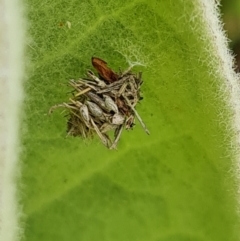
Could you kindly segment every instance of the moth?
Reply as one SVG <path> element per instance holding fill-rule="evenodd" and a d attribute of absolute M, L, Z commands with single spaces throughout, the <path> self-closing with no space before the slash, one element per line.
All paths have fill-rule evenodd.
<path fill-rule="evenodd" d="M 104 60 L 96 57 L 92 57 L 92 64 L 100 76 L 95 75 L 91 70 L 87 70 L 87 78 L 80 78 L 77 80 L 69 79 L 69 85 L 73 90 L 68 102 L 64 102 L 60 104 L 55 105 L 50 108 L 49 113 L 52 113 L 53 110 L 57 108 L 62 107 L 68 110 L 67 131 L 67 135 L 78 136 L 85 138 L 91 138 L 96 134 L 107 148 L 112 149 L 116 149 L 122 133 L 123 129 L 129 130 L 132 129 L 135 124 L 135 119 L 136 117 L 147 134 L 151 134 L 150 133 L 137 111 L 136 106 L 141 99 L 141 95 L 140 88 L 143 82 L 141 78 L 141 73 L 132 73 L 131 66 L 124 72 L 115 73 L 112 69 L 109 68 Z"/>
<path fill-rule="evenodd" d="M 110 83 L 114 82 L 118 80 L 118 74 L 117 74 L 111 69 L 107 66 L 107 62 L 101 59 L 96 57 L 92 57 L 92 63 L 93 67 L 97 70 L 98 73 L 101 78 L 109 83 Z"/>

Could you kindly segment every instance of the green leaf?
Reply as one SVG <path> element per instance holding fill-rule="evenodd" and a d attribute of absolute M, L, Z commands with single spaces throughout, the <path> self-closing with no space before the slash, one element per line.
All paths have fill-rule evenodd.
<path fill-rule="evenodd" d="M 80 240 L 85 241 L 106 240 L 113 241 L 193 241 L 208 240 L 215 241 L 238 240 L 239 233 L 235 181 L 235 176 L 230 173 L 235 156 L 229 146 L 234 137 L 234 133 L 225 127 L 231 124 L 231 115 L 222 87 L 225 80 L 220 70 L 221 62 L 207 29 L 200 4 L 190 0 L 174 1 L 145 0 L 128 2 L 119 0 L 79 1 L 67 0 L 50 1 L 28 0 L 28 16 L 30 23 L 30 31 L 29 54 L 31 58 L 31 71 L 26 87 L 27 97 L 25 109 L 27 132 L 24 136 L 24 149 L 21 184 L 22 194 L 21 198 L 25 215 L 25 241 L 51 240 L 72 241 Z M 105 148 L 97 138 L 85 141 L 80 138 L 66 137 L 66 119 L 60 110 L 49 116 L 48 111 L 52 105 L 68 101 L 70 89 L 65 85 L 69 79 L 77 79 L 85 75 L 87 69 L 93 69 L 90 62 L 92 55 L 106 60 L 111 68 L 117 71 L 119 67 L 124 70 L 131 64 L 138 64 L 133 71 L 143 71 L 144 84 L 142 88 L 144 99 L 137 109 L 152 134 L 147 136 L 138 122 L 133 131 L 124 131 L 118 147 L 118 151 L 111 151 Z"/>

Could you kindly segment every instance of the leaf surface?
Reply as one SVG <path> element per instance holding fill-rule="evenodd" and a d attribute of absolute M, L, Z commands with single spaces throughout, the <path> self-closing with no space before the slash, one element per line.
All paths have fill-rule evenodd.
<path fill-rule="evenodd" d="M 26 84 L 27 99 L 25 105 L 27 132 L 24 136 L 24 149 L 22 175 L 23 194 L 22 201 L 24 207 L 26 225 L 25 236 L 26 241 L 50 241 L 54 240 L 69 241 L 77 240 L 86 241 L 105 240 L 114 241 L 211 241 L 237 240 L 238 219 L 236 213 L 236 202 L 234 198 L 233 177 L 229 175 L 233 156 L 229 151 L 228 145 L 233 135 L 223 128 L 220 121 L 230 122 L 230 117 L 220 90 L 222 78 L 212 73 L 210 61 L 216 61 L 208 47 L 209 40 L 202 27 L 202 19 L 196 13 L 196 6 L 189 0 L 179 1 L 147 0 L 126 2 L 119 0 L 48 1 L 28 0 L 31 41 L 29 45 L 29 54 L 31 58 L 31 70 L 29 80 Z M 77 79 L 84 76 L 87 69 L 92 69 L 91 62 L 92 55 L 104 59 L 113 70 L 125 69 L 131 64 L 138 64 L 133 71 L 142 71 L 144 83 L 142 89 L 144 98 L 137 109 L 152 134 L 147 136 L 138 122 L 133 131 L 124 131 L 118 147 L 118 151 L 107 150 L 97 138 L 85 141 L 80 138 L 66 137 L 66 119 L 60 109 L 48 117 L 48 111 L 51 106 L 68 100 L 70 89 L 65 85 L 69 79 Z"/>

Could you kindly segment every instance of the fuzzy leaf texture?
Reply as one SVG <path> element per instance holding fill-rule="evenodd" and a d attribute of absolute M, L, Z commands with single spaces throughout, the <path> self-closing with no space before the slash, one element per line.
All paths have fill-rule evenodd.
<path fill-rule="evenodd" d="M 30 39 L 28 43 L 28 52 L 31 60 L 29 78 L 26 83 L 25 120 L 27 131 L 23 133 L 22 175 L 20 187 L 25 226 L 24 241 L 150 241 L 215 241 L 238 240 L 239 230 L 239 219 L 237 215 L 236 180 L 233 170 L 235 165 L 234 142 L 235 135 L 232 126 L 232 111 L 229 104 L 226 78 L 221 71 L 222 61 L 214 41 L 214 32 L 208 31 L 212 27 L 206 23 L 203 1 L 181 0 L 177 1 L 159 0 L 126 1 L 120 0 L 67 0 L 50 1 L 42 0 L 27 0 Z M 66 85 L 69 79 L 77 79 L 84 76 L 87 69 L 92 69 L 91 62 L 92 55 L 104 59 L 113 70 L 125 69 L 130 65 L 135 65 L 134 71 L 142 71 L 144 83 L 142 89 L 144 100 L 136 107 L 151 133 L 148 137 L 137 121 L 133 131 L 124 131 L 119 143 L 117 151 L 111 151 L 104 147 L 98 139 L 84 140 L 78 137 L 66 137 L 66 119 L 63 112 L 59 109 L 49 116 L 48 111 L 51 106 L 68 100 L 70 88 Z M 214 1 L 209 1 L 212 7 Z"/>

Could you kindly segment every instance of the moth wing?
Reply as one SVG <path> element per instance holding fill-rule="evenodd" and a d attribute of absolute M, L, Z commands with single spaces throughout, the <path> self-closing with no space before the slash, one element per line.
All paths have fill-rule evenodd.
<path fill-rule="evenodd" d="M 105 61 L 101 59 L 96 57 L 92 57 L 92 64 L 95 68 L 95 64 L 96 66 L 103 65 L 107 65 L 107 61 L 106 63 Z"/>

